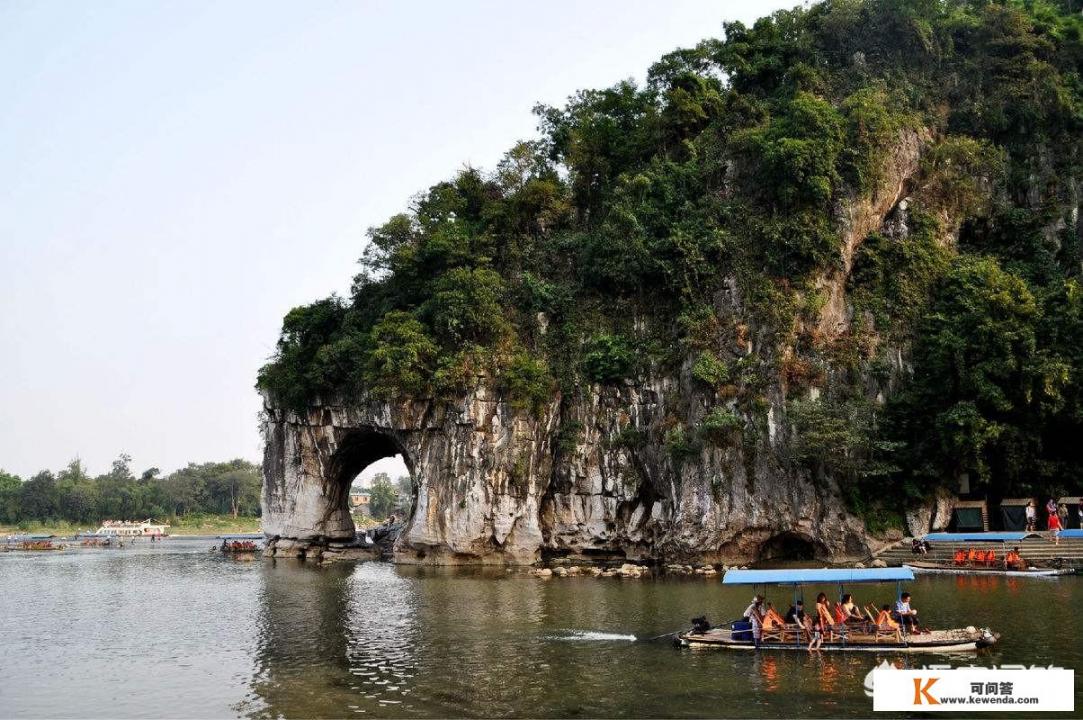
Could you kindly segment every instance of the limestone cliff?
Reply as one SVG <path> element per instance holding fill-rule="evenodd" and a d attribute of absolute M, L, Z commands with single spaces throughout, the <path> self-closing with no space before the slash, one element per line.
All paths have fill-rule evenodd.
<path fill-rule="evenodd" d="M 490 377 L 479 376 L 474 390 L 453 403 L 403 398 L 396 401 L 316 402 L 303 413 L 284 409 L 267 399 L 265 406 L 264 530 L 286 552 L 353 536 L 354 528 L 346 506 L 349 483 L 361 469 L 376 459 L 401 453 L 412 473 L 415 495 L 413 510 L 395 548 L 399 562 L 460 563 L 532 563 L 550 556 L 746 562 L 797 552 L 832 561 L 860 560 L 887 540 L 870 537 L 862 521 L 848 513 L 831 478 L 814 479 L 791 460 L 785 379 L 777 375 L 765 394 L 768 406 L 742 418 L 747 431 L 704 447 L 694 455 L 674 453 L 667 440 L 669 430 L 698 426 L 717 399 L 692 379 L 689 359 L 678 373 L 616 386 L 588 385 L 569 397 L 557 392 L 539 413 L 518 411 L 494 389 Z M 835 220 L 845 241 L 839 265 L 819 281 L 828 299 L 816 323 L 822 337 L 846 333 L 852 320 L 845 291 L 854 253 L 862 238 L 890 222 L 899 223 L 899 206 L 916 174 L 929 133 L 902 133 L 879 188 L 871 197 L 840 206 Z M 715 311 L 720 317 L 739 317 L 742 302 L 736 291 L 717 295 Z M 733 356 L 770 356 L 775 348 L 756 345 L 754 328 Z"/>
<path fill-rule="evenodd" d="M 263 528 L 268 537 L 299 541 L 281 544 L 287 551 L 352 537 L 354 528 L 345 503 L 349 484 L 358 471 L 377 458 L 401 452 L 412 472 L 416 495 L 413 511 L 395 549 L 400 562 L 467 563 L 531 563 L 553 554 L 596 558 L 754 560 L 788 538 L 808 542 L 818 557 L 842 560 L 864 557 L 870 550 L 863 524 L 846 512 L 830 486 L 820 487 L 786 469 L 779 459 L 784 441 L 778 426 L 772 423 L 770 439 L 760 447 L 715 448 L 677 465 L 662 443 L 648 440 L 633 448 L 623 440 L 632 430 L 655 436 L 671 414 L 666 401 L 680 393 L 678 380 L 665 380 L 642 387 L 591 389 L 562 411 L 559 397 L 541 418 L 523 418 L 480 383 L 476 391 L 452 407 L 420 402 L 402 404 L 316 405 L 303 414 L 266 407 Z M 584 431 L 573 443 L 559 443 L 558 421 L 579 423 Z M 701 411 L 693 400 L 684 404 L 691 415 Z"/>

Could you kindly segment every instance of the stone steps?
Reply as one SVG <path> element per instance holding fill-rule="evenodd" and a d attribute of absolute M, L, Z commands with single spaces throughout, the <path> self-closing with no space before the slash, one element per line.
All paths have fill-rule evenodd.
<path fill-rule="evenodd" d="M 1018 547 L 1021 557 L 1025 560 L 1041 562 L 1063 561 L 1069 564 L 1083 564 L 1083 538 L 1063 538 L 1058 546 L 1047 537 L 1025 539 L 1016 543 L 974 543 L 960 542 L 932 543 L 932 550 L 925 556 L 913 554 L 909 538 L 876 555 L 889 565 L 897 565 L 917 561 L 951 563 L 956 550 L 968 550 L 972 548 L 987 550 L 991 548 L 1000 558 L 1008 550 Z"/>

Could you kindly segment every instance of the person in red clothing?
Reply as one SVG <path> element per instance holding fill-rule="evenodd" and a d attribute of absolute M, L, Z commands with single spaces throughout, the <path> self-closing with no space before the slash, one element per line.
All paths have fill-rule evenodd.
<path fill-rule="evenodd" d="M 1062 528 L 1060 519 L 1058 514 L 1055 512 L 1048 516 L 1048 528 L 1052 533 L 1052 538 L 1056 545 L 1059 545 L 1059 539 L 1061 528 Z"/>

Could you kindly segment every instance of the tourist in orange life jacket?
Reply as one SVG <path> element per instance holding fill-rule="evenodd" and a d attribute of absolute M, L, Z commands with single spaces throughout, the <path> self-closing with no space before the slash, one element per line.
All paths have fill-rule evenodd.
<path fill-rule="evenodd" d="M 829 632 L 833 627 L 836 624 L 828 603 L 827 596 L 822 592 L 816 597 L 815 618 L 818 619 L 821 627 L 824 632 Z"/>
<path fill-rule="evenodd" d="M 1021 557 L 1018 547 L 1014 548 L 1005 555 L 1005 566 L 1009 569 L 1025 569 L 1025 563 Z"/>
<path fill-rule="evenodd" d="M 874 623 L 882 630 L 894 630 L 897 639 L 901 640 L 900 624 L 893 619 L 891 615 L 891 606 L 885 603 L 882 607 Z"/>

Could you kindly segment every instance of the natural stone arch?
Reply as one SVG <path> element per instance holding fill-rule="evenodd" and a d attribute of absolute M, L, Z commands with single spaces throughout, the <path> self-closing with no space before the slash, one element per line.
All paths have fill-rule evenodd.
<path fill-rule="evenodd" d="M 349 495 L 352 484 L 359 474 L 376 461 L 390 457 L 401 456 L 406 464 L 411 480 L 410 515 L 416 503 L 416 484 L 413 480 L 413 467 L 408 459 L 409 455 L 395 436 L 374 428 L 358 428 L 344 432 L 337 449 L 332 453 L 327 471 L 329 496 L 328 503 L 337 512 L 344 511 L 352 526 L 352 516 L 349 511 Z"/>
<path fill-rule="evenodd" d="M 278 411 L 267 416 L 264 423 L 265 442 L 263 504 L 263 530 L 283 554 L 302 554 L 307 545 L 353 541 L 356 527 L 349 510 L 349 492 L 352 482 L 363 469 L 379 459 L 401 455 L 413 479 L 412 486 L 416 495 L 415 464 L 406 433 L 385 425 L 345 418 L 346 422 L 336 421 L 334 411 L 301 414 L 290 411 Z"/>

